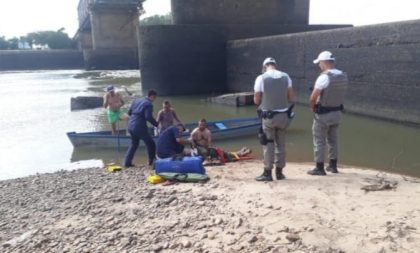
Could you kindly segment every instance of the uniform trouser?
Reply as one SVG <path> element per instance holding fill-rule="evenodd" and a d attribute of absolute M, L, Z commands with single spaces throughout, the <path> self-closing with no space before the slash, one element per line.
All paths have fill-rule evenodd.
<path fill-rule="evenodd" d="M 148 154 L 148 159 L 149 159 L 148 163 L 150 166 L 153 162 L 156 156 L 156 147 L 155 143 L 151 137 L 148 133 L 143 134 L 139 134 L 133 131 L 130 131 L 131 141 L 131 143 L 126 153 L 124 162 L 124 166 L 131 166 L 136 151 L 140 143 L 140 140 L 143 140 L 146 146 Z"/>
<path fill-rule="evenodd" d="M 312 129 L 313 135 L 314 155 L 314 159 L 316 163 L 323 163 L 325 158 L 326 147 L 328 143 L 329 151 L 328 159 L 333 159 L 337 160 L 338 156 L 338 145 L 337 132 L 341 118 L 341 111 L 331 112 L 324 114 L 314 114 L 314 117 Z"/>
<path fill-rule="evenodd" d="M 277 168 L 284 168 L 286 163 L 285 158 L 286 155 L 285 146 L 286 130 L 290 123 L 290 119 L 288 117 L 286 113 L 275 114 L 272 119 L 263 119 L 262 125 L 264 133 L 269 141 L 267 145 L 263 146 L 264 163 L 264 170 L 272 170 L 274 163 Z"/>

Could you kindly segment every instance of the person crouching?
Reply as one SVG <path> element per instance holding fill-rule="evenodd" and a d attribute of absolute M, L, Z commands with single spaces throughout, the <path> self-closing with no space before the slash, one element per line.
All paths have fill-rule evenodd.
<path fill-rule="evenodd" d="M 160 135 L 157 142 L 157 155 L 159 159 L 168 158 L 177 155 L 184 155 L 184 146 L 190 143 L 187 139 L 182 139 L 182 133 L 186 130 L 182 124 L 176 124 L 178 125 L 171 126 L 164 130 Z"/>

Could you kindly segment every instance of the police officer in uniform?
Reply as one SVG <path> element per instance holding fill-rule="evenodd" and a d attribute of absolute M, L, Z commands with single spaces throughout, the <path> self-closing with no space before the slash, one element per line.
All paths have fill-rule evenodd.
<path fill-rule="evenodd" d="M 338 151 L 338 147 L 337 132 L 341 118 L 343 109 L 343 104 L 348 84 L 347 74 L 335 68 L 335 59 L 330 51 L 324 51 L 319 54 L 318 58 L 314 60 L 314 64 L 318 64 L 322 72 L 315 82 L 314 88 L 310 97 L 310 107 L 314 113 L 314 117 L 312 130 L 313 134 L 314 154 L 314 159 L 317 167 L 307 172 L 311 175 L 325 176 L 324 164 L 327 142 L 328 146 L 329 165 L 326 170 L 332 173 L 338 173 L 337 167 Z"/>
<path fill-rule="evenodd" d="M 148 122 L 157 128 L 158 124 L 153 115 L 153 103 L 156 99 L 158 93 L 154 90 L 148 90 L 148 96 L 143 98 L 139 98 L 133 101 L 127 114 L 131 116 L 128 123 L 128 130 L 130 134 L 131 139 L 131 143 L 126 153 L 124 163 L 124 167 L 135 167 L 132 162 L 137 149 L 141 140 L 143 140 L 146 146 L 148 154 L 149 161 L 148 162 L 149 166 L 153 165 L 155 159 L 156 153 L 156 147 L 155 143 L 150 135 L 148 125 L 147 127 L 147 122 Z"/>
<path fill-rule="evenodd" d="M 259 106 L 259 113 L 262 118 L 262 135 L 264 140 L 261 144 L 263 145 L 264 165 L 264 170 L 262 175 L 256 178 L 257 181 L 273 181 L 272 173 L 274 163 L 277 171 L 275 171 L 277 180 L 286 179 L 282 172 L 285 165 L 285 138 L 286 130 L 290 123 L 290 111 L 287 104 L 293 100 L 293 95 L 292 82 L 288 74 L 280 71 L 276 69 L 276 60 L 270 57 L 264 60 L 263 65 L 263 74 L 257 77 L 254 87 L 254 103 Z"/>

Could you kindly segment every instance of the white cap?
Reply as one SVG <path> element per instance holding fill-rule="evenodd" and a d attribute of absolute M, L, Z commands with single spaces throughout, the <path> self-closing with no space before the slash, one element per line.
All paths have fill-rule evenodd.
<path fill-rule="evenodd" d="M 318 64 L 321 61 L 326 61 L 330 60 L 331 61 L 335 61 L 335 59 L 332 54 L 332 53 L 328 51 L 324 51 L 319 54 L 318 58 L 313 61 L 314 64 Z"/>
<path fill-rule="evenodd" d="M 269 57 L 265 59 L 263 63 L 263 67 L 264 66 L 270 63 L 276 64 L 276 60 L 274 58 L 270 57 Z"/>

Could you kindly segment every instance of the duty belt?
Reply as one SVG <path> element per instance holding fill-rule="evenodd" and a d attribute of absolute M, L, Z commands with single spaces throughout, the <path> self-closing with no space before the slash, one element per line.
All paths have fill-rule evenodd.
<path fill-rule="evenodd" d="M 293 109 L 295 105 L 293 104 L 291 104 L 286 111 L 275 111 L 271 110 L 265 111 L 258 109 L 260 110 L 257 110 L 258 117 L 261 119 L 272 119 L 275 115 L 284 113 L 287 114 L 290 119 L 294 117 Z"/>
<path fill-rule="evenodd" d="M 264 119 L 272 119 L 275 115 L 283 113 L 287 113 L 287 111 L 282 112 L 276 111 L 262 111 L 261 113 L 261 117 Z"/>
<path fill-rule="evenodd" d="M 341 104 L 340 106 L 332 107 L 325 107 L 320 104 L 316 104 L 315 107 L 315 113 L 318 114 L 325 114 L 331 112 L 338 111 L 342 111 L 344 110 L 344 106 Z"/>

